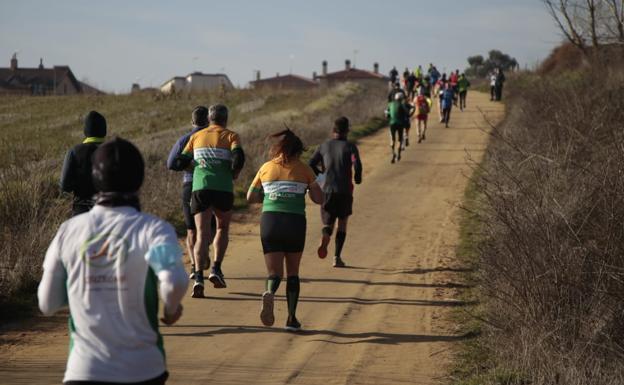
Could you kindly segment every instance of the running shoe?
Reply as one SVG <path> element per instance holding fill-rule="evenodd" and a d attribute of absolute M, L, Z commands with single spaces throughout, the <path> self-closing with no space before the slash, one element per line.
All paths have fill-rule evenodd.
<path fill-rule="evenodd" d="M 330 237 L 324 234 L 321 239 L 319 246 L 317 250 L 318 257 L 322 259 L 326 258 L 326 257 L 328 253 L 327 248 L 330 241 Z"/>
<path fill-rule="evenodd" d="M 213 267 L 210 274 L 208 278 L 211 283 L 212 281 L 214 288 L 226 288 L 227 286 L 222 272 L 221 269 L 217 269 Z"/>
<path fill-rule="evenodd" d="M 342 258 L 337 256 L 333 258 L 335 259 L 334 260 L 333 267 L 339 268 L 346 267 L 346 265 L 342 259 L 340 259 Z"/>
<path fill-rule="evenodd" d="M 204 283 L 202 282 L 195 282 L 192 293 L 192 298 L 205 298 L 204 293 Z"/>
<path fill-rule="evenodd" d="M 267 291 L 262 294 L 262 306 L 260 314 L 260 318 L 263 325 L 268 326 L 272 326 L 275 320 L 274 315 L 274 294 L 269 291 Z"/>
<path fill-rule="evenodd" d="M 409 138 L 406 138 L 405 141 L 405 146 L 408 147 L 409 145 Z"/>
<path fill-rule="evenodd" d="M 394 153 L 391 160 L 392 165 L 393 164 L 394 164 L 396 159 L 396 155 Z"/>
<path fill-rule="evenodd" d="M 291 317 L 289 315 L 285 328 L 287 331 L 296 332 L 301 330 L 301 323 L 297 320 L 295 316 Z"/>
<path fill-rule="evenodd" d="M 421 143 L 423 139 L 423 137 L 421 134 L 418 139 L 418 143 Z"/>

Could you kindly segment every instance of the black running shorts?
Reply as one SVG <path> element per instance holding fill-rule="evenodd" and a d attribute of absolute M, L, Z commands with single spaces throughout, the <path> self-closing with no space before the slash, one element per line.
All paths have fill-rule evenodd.
<path fill-rule="evenodd" d="M 274 212 L 263 212 L 261 218 L 261 224 L 260 228 L 263 253 L 281 252 L 294 253 L 303 251 L 305 245 L 306 229 L 306 219 L 304 215 L 290 213 Z"/>
<path fill-rule="evenodd" d="M 399 140 L 402 140 L 403 136 L 404 126 L 400 124 L 394 124 L 390 126 L 391 138 L 392 136 L 393 140 L 396 140 L 396 136 L 398 133 Z"/>
<path fill-rule="evenodd" d="M 193 191 L 191 197 L 191 213 L 194 215 L 205 211 L 211 208 L 224 212 L 230 211 L 233 208 L 234 196 L 232 192 L 219 191 L 215 190 L 203 189 L 204 190 Z"/>
<path fill-rule="evenodd" d="M 341 193 L 325 192 L 323 204 L 321 206 L 321 217 L 324 225 L 332 225 L 337 218 L 342 219 L 346 218 L 352 214 L 353 197 L 351 194 Z"/>
<path fill-rule="evenodd" d="M 188 230 L 196 230 L 196 226 L 195 223 L 194 218 L 191 212 L 192 183 L 193 182 L 183 183 L 182 194 L 182 207 L 185 225 Z"/>

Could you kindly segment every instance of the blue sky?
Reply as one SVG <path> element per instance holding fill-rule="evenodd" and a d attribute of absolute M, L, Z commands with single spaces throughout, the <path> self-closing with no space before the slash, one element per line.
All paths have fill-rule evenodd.
<path fill-rule="evenodd" d="M 158 85 L 175 75 L 185 75 L 193 71 L 227 73 L 235 84 L 243 86 L 254 77 L 254 70 L 260 70 L 263 77 L 291 72 L 310 77 L 313 71 L 320 72 L 322 60 L 328 60 L 330 71 L 342 69 L 345 59 L 356 60 L 356 67 L 370 69 L 378 61 L 382 71 L 387 72 L 393 65 L 402 68 L 433 62 L 441 69 L 465 68 L 467 56 L 486 53 L 491 49 L 499 49 L 518 59 L 522 66 L 532 66 L 562 40 L 540 0 L 383 0 L 267 0 L 175 1 L 77 1 L 1 0 L 0 5 L 0 67 L 8 66 L 12 53 L 18 51 L 19 66 L 35 67 L 43 56 L 45 66 L 68 64 L 79 79 L 85 79 L 106 91 L 125 92 L 135 80 L 143 86 Z"/>

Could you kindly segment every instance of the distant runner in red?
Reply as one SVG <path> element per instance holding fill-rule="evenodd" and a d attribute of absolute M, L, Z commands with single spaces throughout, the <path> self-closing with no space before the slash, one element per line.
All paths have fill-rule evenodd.
<path fill-rule="evenodd" d="M 421 88 L 418 96 L 414 100 L 414 105 L 416 109 L 416 115 L 418 127 L 417 126 L 418 139 L 418 143 L 420 143 L 426 139 L 426 133 L 427 127 L 428 115 L 430 111 L 431 104 L 431 100 L 424 94 L 425 90 Z"/>
<path fill-rule="evenodd" d="M 459 70 L 454 71 L 456 72 L 451 72 L 451 74 L 449 77 L 449 82 L 456 96 L 458 93 L 459 71 Z M 457 101 L 454 101 L 454 105 L 457 105 Z"/>
<path fill-rule="evenodd" d="M 352 214 L 353 192 L 353 181 L 359 185 L 362 180 L 362 165 L 357 146 L 347 141 L 347 137 L 349 130 L 349 120 L 345 117 L 339 117 L 335 122 L 332 131 L 332 138 L 320 145 L 311 158 L 309 164 L 317 175 L 325 173 L 325 180 L 322 186 L 324 195 L 324 199 L 321 208 L 321 215 L 323 223 L 322 236 L 318 250 L 319 258 L 325 258 L 328 253 L 327 248 L 337 220 L 337 228 L 335 242 L 335 248 L 334 267 L 346 267 L 341 254 L 346 238 L 348 217 Z"/>

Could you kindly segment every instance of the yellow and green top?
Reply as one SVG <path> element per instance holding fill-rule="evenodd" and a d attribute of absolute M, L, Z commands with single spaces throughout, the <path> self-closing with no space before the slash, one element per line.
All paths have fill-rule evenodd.
<path fill-rule="evenodd" d="M 193 182 L 192 191 L 196 191 L 205 189 L 229 192 L 233 192 L 232 155 L 233 150 L 242 148 L 238 134 L 218 125 L 212 125 L 199 131 L 191 136 L 187 144 L 182 152 L 182 156 L 191 157 L 195 162 L 195 166 L 193 174 Z"/>
<path fill-rule="evenodd" d="M 287 163 L 282 163 L 281 158 L 276 158 L 265 163 L 259 170 L 250 187 L 251 191 L 264 193 L 263 206 L 263 212 L 278 212 L 291 213 L 305 215 L 305 194 L 311 184 L 315 182 L 315 174 L 309 166 L 298 159 L 291 160 Z"/>

